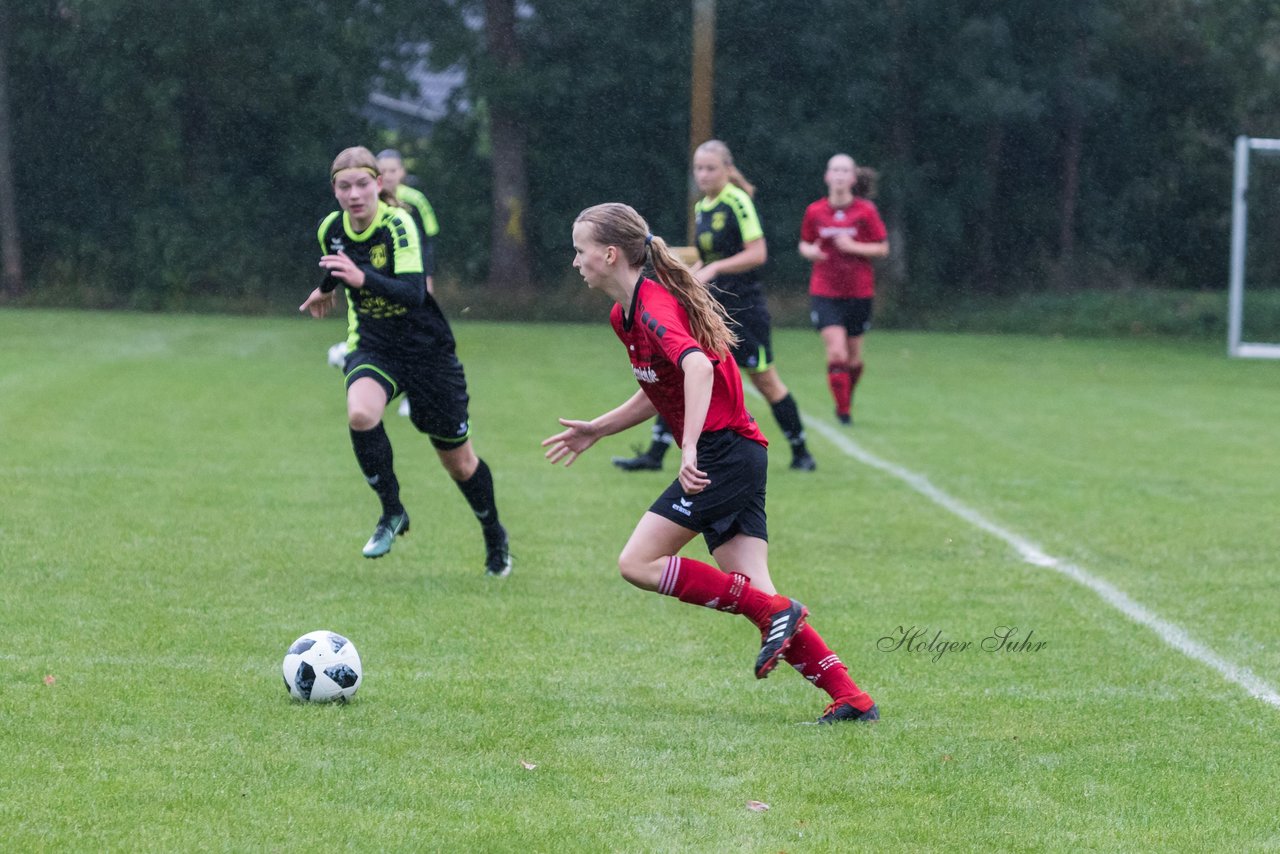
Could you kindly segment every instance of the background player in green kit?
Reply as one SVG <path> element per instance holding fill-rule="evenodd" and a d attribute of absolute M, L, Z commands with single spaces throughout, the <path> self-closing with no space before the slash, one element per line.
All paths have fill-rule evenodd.
<path fill-rule="evenodd" d="M 755 189 L 737 169 L 726 143 L 709 139 L 695 150 L 693 165 L 695 183 L 704 195 L 696 204 L 696 246 L 700 259 L 693 269 L 699 279 L 710 286 L 717 300 L 724 306 L 740 340 L 731 353 L 739 367 L 746 372 L 753 385 L 766 399 L 792 450 L 791 469 L 809 471 L 817 467 L 807 448 L 802 420 L 797 405 L 774 365 L 771 337 L 771 321 L 764 292 L 757 273 L 767 259 L 767 247 L 752 198 Z M 655 421 L 650 449 L 634 458 L 613 458 L 614 464 L 625 470 L 659 469 L 672 437 L 661 417 Z"/>
<path fill-rule="evenodd" d="M 428 293 L 434 293 L 433 280 L 435 269 L 435 242 L 440 229 L 432 205 L 421 191 L 404 183 L 405 171 L 401 154 L 393 149 L 385 149 L 377 154 L 378 166 L 382 176 L 384 189 L 394 194 L 404 208 L 409 212 L 418 228 L 421 239 L 422 260 Z"/>
<path fill-rule="evenodd" d="M 353 448 L 362 472 L 382 504 L 382 514 L 362 554 L 373 559 L 388 553 L 396 537 L 409 531 L 409 517 L 400 500 L 391 444 L 381 421 L 388 402 L 404 392 L 411 402 L 411 422 L 429 438 L 447 472 L 461 490 L 482 527 L 486 549 L 486 574 L 505 577 L 511 570 L 507 533 L 499 521 L 490 469 L 472 449 L 467 406 L 469 399 L 462 365 L 457 358 L 454 336 L 436 301 L 426 291 L 417 229 L 409 215 L 384 188 L 374 154 L 363 146 L 341 151 L 331 167 L 331 183 L 341 209 L 325 217 L 318 230 L 325 278 L 299 309 L 322 318 L 334 307 L 336 287 L 345 285 L 349 320 L 348 352 L 345 362 L 348 420 Z"/>

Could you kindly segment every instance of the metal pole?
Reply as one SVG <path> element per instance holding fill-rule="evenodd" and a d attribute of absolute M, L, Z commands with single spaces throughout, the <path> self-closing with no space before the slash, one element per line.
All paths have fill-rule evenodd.
<path fill-rule="evenodd" d="M 1248 137 L 1241 135 L 1235 140 L 1235 153 L 1230 261 L 1228 337 L 1228 355 L 1233 357 L 1239 355 L 1242 330 L 1243 290 L 1244 267 L 1246 240 L 1248 175 L 1250 141 Z"/>
<path fill-rule="evenodd" d="M 693 0 L 693 16 L 689 160 L 691 166 L 694 152 L 698 145 L 712 137 L 714 40 L 715 32 L 715 0 Z M 691 246 L 695 239 L 696 228 L 694 214 L 694 206 L 698 199 L 698 192 L 690 171 L 688 182 L 688 218 L 687 241 Z"/>

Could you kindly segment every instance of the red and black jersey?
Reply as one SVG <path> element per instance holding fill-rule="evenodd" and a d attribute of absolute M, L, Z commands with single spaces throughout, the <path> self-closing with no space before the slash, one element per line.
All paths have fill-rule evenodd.
<path fill-rule="evenodd" d="M 714 371 L 711 399 L 703 431 L 707 432 L 728 429 L 767 447 L 767 441 L 745 406 L 741 376 L 735 363 L 706 352 L 692 335 L 687 313 L 676 298 L 659 283 L 642 277 L 637 284 L 629 311 L 615 303 L 610 318 L 615 332 L 627 349 L 634 375 L 641 388 L 668 425 L 678 445 L 682 442 L 685 417 L 683 357 L 694 351 L 703 352 L 711 359 Z"/>
<path fill-rule="evenodd" d="M 827 260 L 814 262 L 810 279 L 810 295 L 843 299 L 857 298 L 864 299 L 874 297 L 874 269 L 870 261 L 864 257 L 843 253 L 834 245 L 834 238 L 840 234 L 847 234 L 857 242 L 878 243 L 887 239 L 887 232 L 875 205 L 866 199 L 856 197 L 848 206 L 834 208 L 827 197 L 812 203 L 806 208 L 801 229 L 801 240 L 816 244 L 827 256 Z"/>

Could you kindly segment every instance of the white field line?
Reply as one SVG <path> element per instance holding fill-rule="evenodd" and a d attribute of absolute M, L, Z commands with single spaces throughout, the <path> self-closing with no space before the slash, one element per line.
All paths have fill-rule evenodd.
<path fill-rule="evenodd" d="M 1280 693 L 1248 668 L 1231 662 L 1196 640 L 1183 628 L 1162 618 L 1110 583 L 1074 564 L 1048 554 L 1033 542 L 991 521 L 975 510 L 936 487 L 924 476 L 882 459 L 869 452 L 835 427 L 804 413 L 805 428 L 819 433 L 847 455 L 866 465 L 879 470 L 905 483 L 912 489 L 965 521 L 1005 542 L 1014 549 L 1025 562 L 1034 566 L 1052 570 L 1093 591 L 1107 604 L 1135 622 L 1152 630 L 1166 644 L 1182 654 L 1211 668 L 1252 696 L 1280 709 Z"/>

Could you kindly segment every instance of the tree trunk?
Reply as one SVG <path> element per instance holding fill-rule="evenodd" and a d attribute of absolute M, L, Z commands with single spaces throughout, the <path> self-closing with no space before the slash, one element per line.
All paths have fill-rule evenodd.
<path fill-rule="evenodd" d="M 910 111 L 912 103 L 908 97 L 907 64 L 907 23 L 903 0 L 889 0 L 891 68 L 889 77 L 890 99 L 892 106 L 890 141 L 893 161 L 898 172 L 895 190 L 889 197 L 886 228 L 890 243 L 890 254 L 884 263 L 893 287 L 897 292 L 893 302 L 903 302 L 907 296 L 909 276 L 907 218 L 907 199 L 910 189 L 906 182 L 913 156 Z"/>
<path fill-rule="evenodd" d="M 1059 264 L 1064 274 L 1069 276 L 1074 253 L 1076 209 L 1078 200 L 1080 179 L 1080 166 L 1083 149 L 1084 107 L 1077 96 L 1068 91 L 1062 155 L 1063 165 L 1059 241 Z M 1076 41 L 1073 74 L 1079 80 L 1083 80 L 1086 75 L 1089 51 L 1086 35 L 1081 35 Z"/>
<path fill-rule="evenodd" d="M 989 292 L 996 290 L 996 270 L 994 240 L 994 224 L 996 220 L 996 202 L 999 191 L 999 175 L 1003 152 L 1004 126 L 998 119 L 989 125 L 985 145 L 983 172 L 983 182 L 980 190 L 979 211 L 975 244 L 977 281 Z"/>
<path fill-rule="evenodd" d="M 0 2 L 0 253 L 3 257 L 3 269 L 0 275 L 0 292 L 12 296 L 20 295 L 24 289 L 18 223 L 15 200 L 11 153 L 11 127 L 8 96 L 6 39 L 10 28 L 4 4 Z"/>
<path fill-rule="evenodd" d="M 690 125 L 690 141 L 688 153 L 691 175 L 693 158 L 697 147 L 713 137 L 714 52 L 716 0 L 693 0 L 692 61 L 691 76 Z M 695 183 L 690 179 L 688 184 L 686 240 L 689 245 L 694 244 L 696 235 L 695 205 L 700 196 Z"/>
<path fill-rule="evenodd" d="M 1060 208 L 1059 261 L 1064 268 L 1069 268 L 1074 255 L 1076 210 L 1079 190 L 1079 175 L 1083 144 L 1083 119 L 1082 110 L 1073 105 L 1067 112 L 1066 123 L 1064 134 L 1062 194 Z"/>
<path fill-rule="evenodd" d="M 515 34 L 515 0 L 484 0 L 486 47 L 501 88 L 489 101 L 493 186 L 489 283 L 508 288 L 521 288 L 530 284 L 527 232 L 528 193 L 526 163 L 526 139 L 524 127 L 510 93 L 521 72 L 521 59 Z"/>

